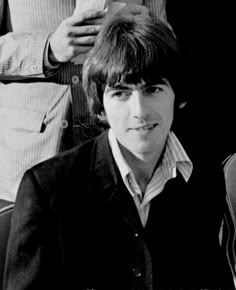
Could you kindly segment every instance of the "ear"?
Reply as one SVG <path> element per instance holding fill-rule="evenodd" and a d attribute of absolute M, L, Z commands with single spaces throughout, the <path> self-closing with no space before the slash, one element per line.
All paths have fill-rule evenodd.
<path fill-rule="evenodd" d="M 184 108 L 186 106 L 187 102 L 181 102 L 178 107 L 180 109 Z"/>
<path fill-rule="evenodd" d="M 101 112 L 101 114 L 98 114 L 97 117 L 102 123 L 104 123 L 108 124 L 108 120 L 105 112 Z"/>

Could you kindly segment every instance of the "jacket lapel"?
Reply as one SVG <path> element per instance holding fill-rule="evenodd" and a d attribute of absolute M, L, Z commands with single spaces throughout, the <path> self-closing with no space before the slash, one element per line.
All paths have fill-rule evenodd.
<path fill-rule="evenodd" d="M 112 154 L 108 140 L 108 136 L 107 131 L 98 138 L 96 143 L 92 154 L 94 159 L 92 162 L 93 166 L 91 166 L 90 179 L 92 181 L 90 185 L 90 189 L 98 195 L 99 203 L 104 205 L 110 207 L 113 213 L 137 229 L 141 230 L 142 226 L 134 201 L 124 184 L 121 176 Z"/>

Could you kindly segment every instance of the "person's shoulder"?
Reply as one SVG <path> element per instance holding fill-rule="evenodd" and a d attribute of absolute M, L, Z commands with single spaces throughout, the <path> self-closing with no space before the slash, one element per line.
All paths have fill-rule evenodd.
<path fill-rule="evenodd" d="M 101 143 L 105 136 L 102 133 L 102 136 L 99 136 L 88 141 L 82 145 L 74 147 L 73 148 L 60 153 L 51 158 L 37 164 L 28 170 L 26 172 L 33 175 L 40 184 L 45 184 L 49 185 L 52 184 L 59 184 L 76 176 L 85 176 L 88 172 L 90 167 L 91 161 L 93 157 L 96 152 L 97 143 Z"/>
<path fill-rule="evenodd" d="M 85 155 L 90 152 L 92 147 L 94 143 L 94 140 L 90 140 L 90 141 L 80 146 L 76 146 L 68 150 L 62 152 L 44 161 L 37 164 L 31 168 L 34 172 L 49 170 L 53 169 L 55 170 L 59 169 L 58 170 L 62 169 L 62 171 L 64 167 L 68 168 L 68 166 L 71 167 L 75 166 L 78 159 L 81 163 L 81 161 L 88 156 Z"/>

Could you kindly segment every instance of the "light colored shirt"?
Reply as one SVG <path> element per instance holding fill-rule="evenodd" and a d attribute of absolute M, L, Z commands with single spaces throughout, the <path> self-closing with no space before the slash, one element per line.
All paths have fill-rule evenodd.
<path fill-rule="evenodd" d="M 124 183 L 132 197 L 136 206 L 143 226 L 145 226 L 147 222 L 149 212 L 152 199 L 163 191 L 164 187 L 168 180 L 176 178 L 177 172 L 181 173 L 186 183 L 189 179 L 193 169 L 193 165 L 183 147 L 173 132 L 170 132 L 168 135 L 164 153 L 163 158 L 153 175 L 152 178 L 148 184 L 146 189 L 144 195 L 143 195 L 131 169 L 127 163 L 125 159 L 120 150 L 118 142 L 112 129 L 110 129 L 108 134 L 109 142 L 112 152 L 114 158 L 122 177 Z"/>

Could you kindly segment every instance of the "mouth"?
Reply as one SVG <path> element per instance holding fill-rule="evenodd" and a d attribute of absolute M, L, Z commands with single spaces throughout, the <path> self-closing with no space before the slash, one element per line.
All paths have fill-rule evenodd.
<path fill-rule="evenodd" d="M 149 124 L 141 126 L 134 128 L 131 129 L 138 132 L 148 132 L 154 129 L 158 124 L 156 123 L 152 124 Z"/>

